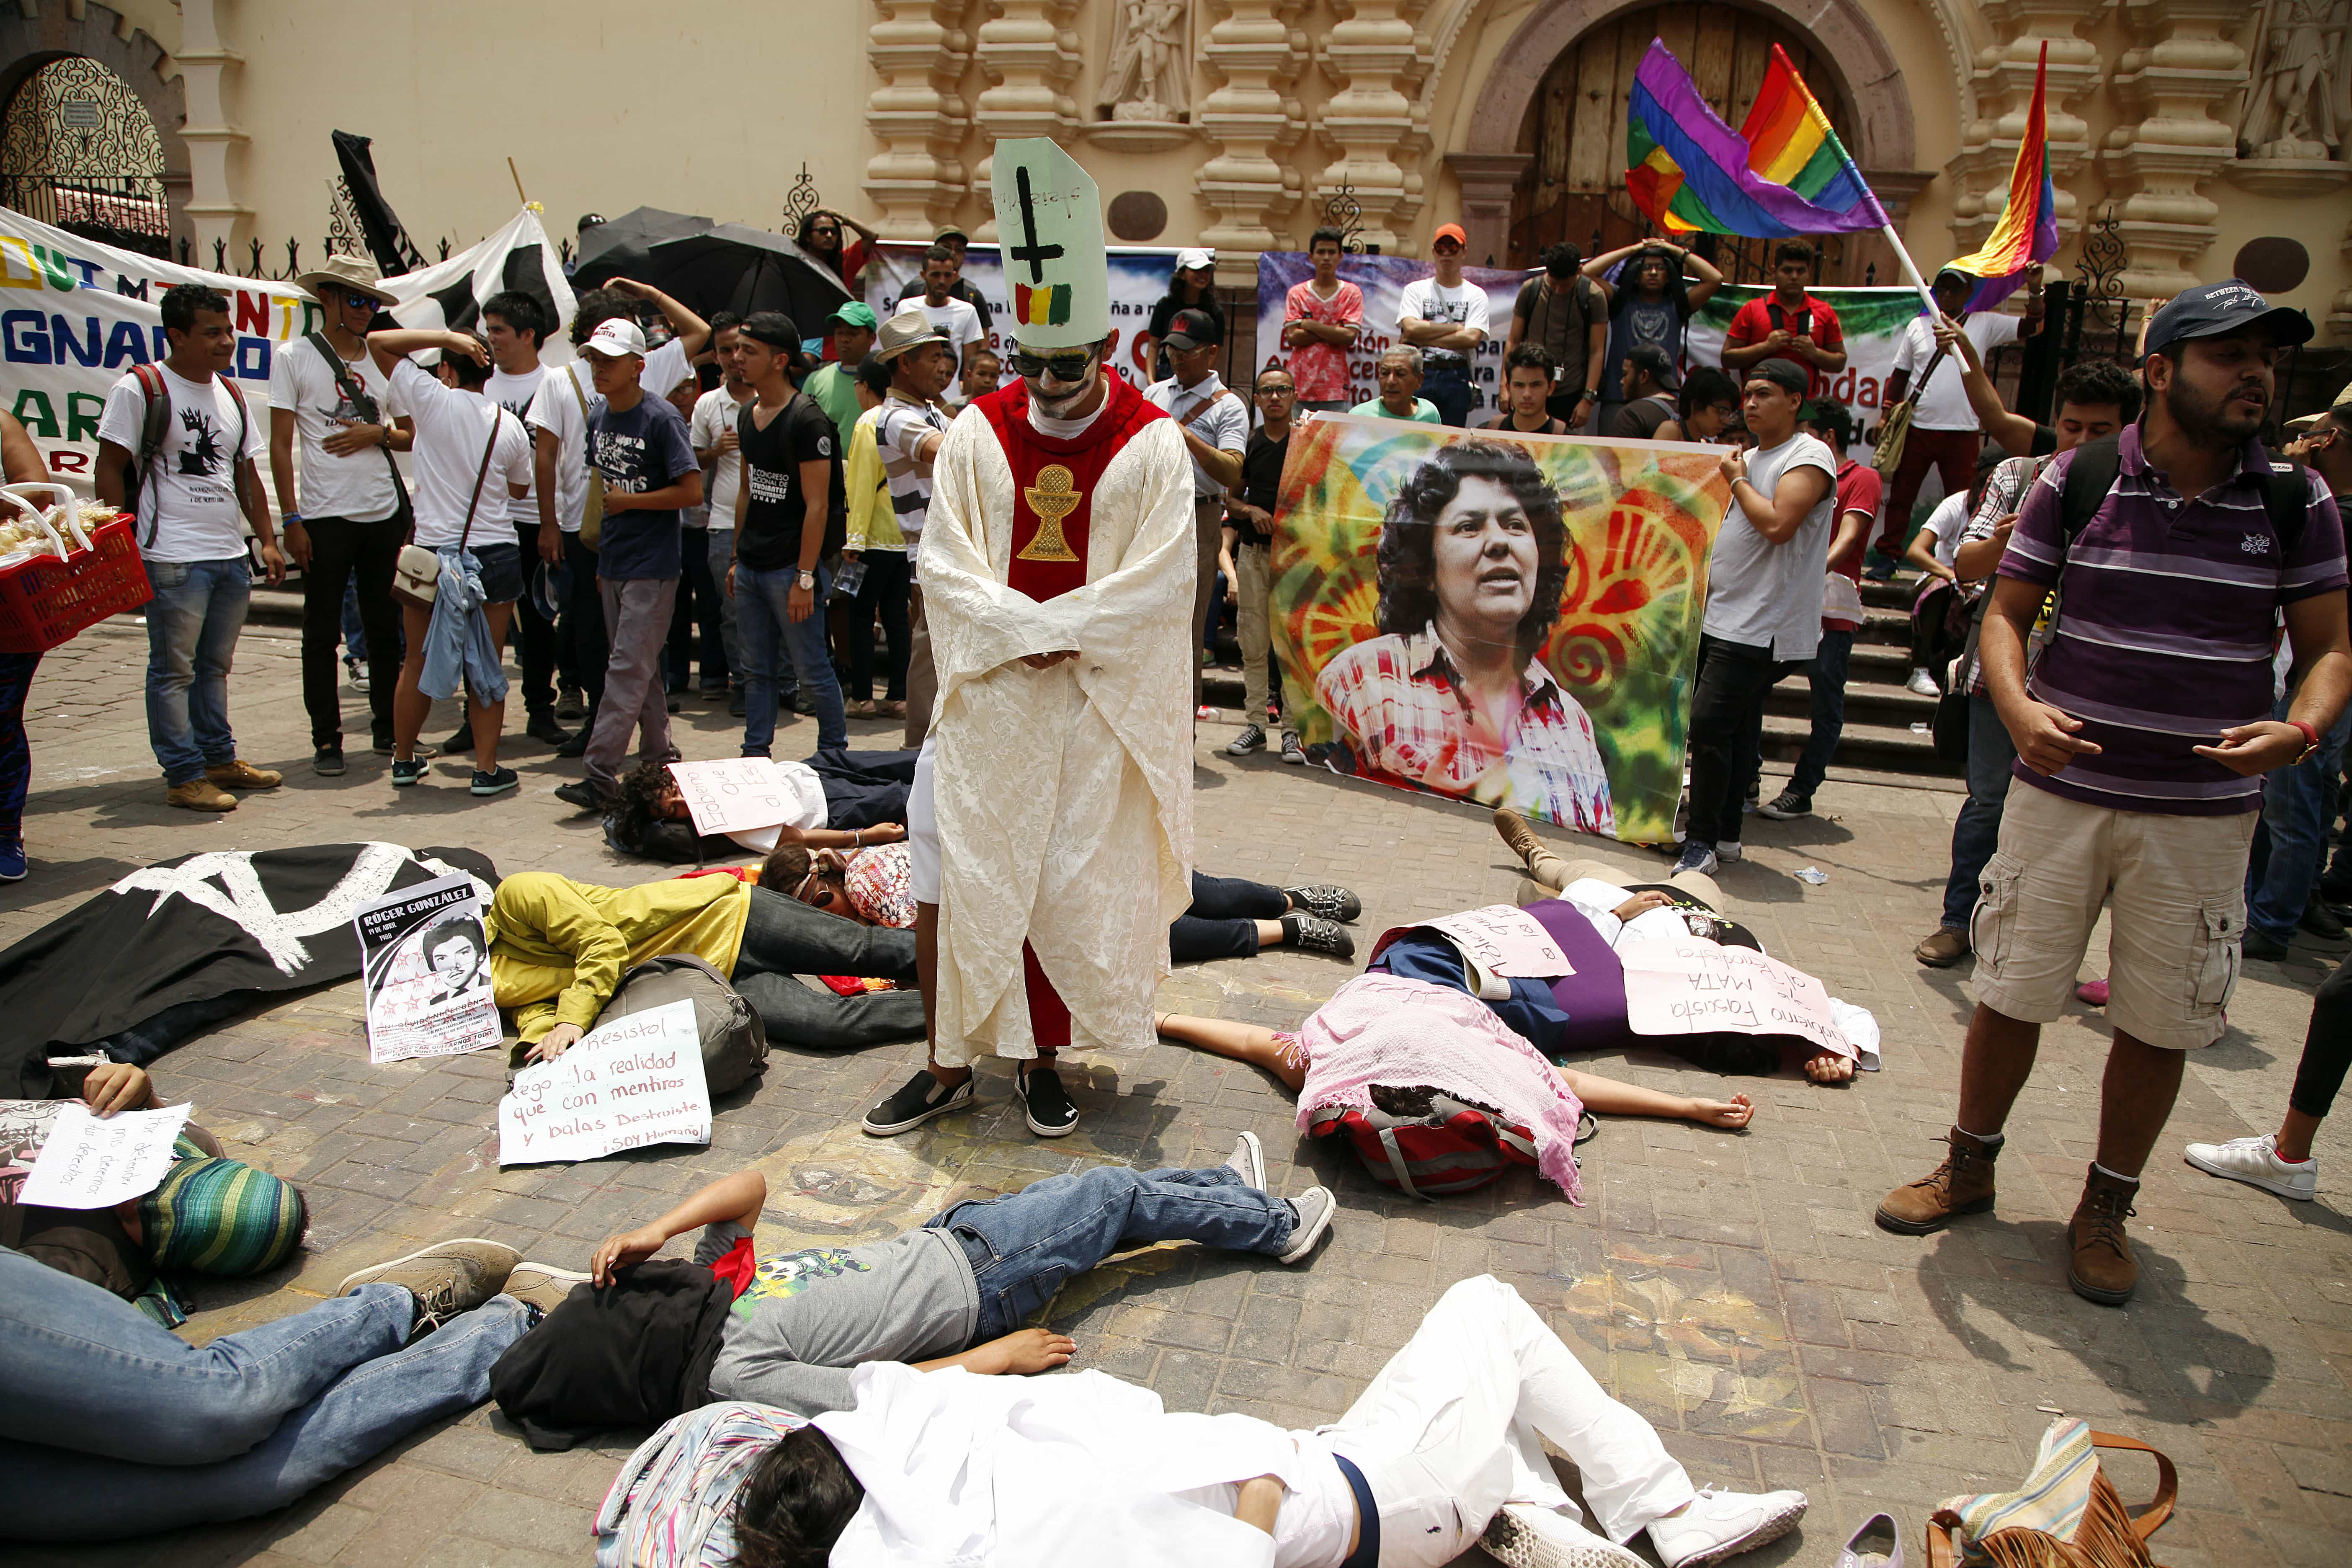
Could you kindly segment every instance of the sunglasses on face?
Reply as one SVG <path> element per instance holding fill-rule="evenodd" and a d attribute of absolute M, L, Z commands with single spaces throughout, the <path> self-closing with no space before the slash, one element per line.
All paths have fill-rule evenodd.
<path fill-rule="evenodd" d="M 1012 353 L 1010 363 L 1017 374 L 1025 379 L 1046 375 L 1063 383 L 1075 383 L 1084 378 L 1094 359 L 1093 350 L 1085 350 L 1040 355 L 1016 346 Z"/>
<path fill-rule="evenodd" d="M 373 310 L 378 308 L 379 302 L 373 296 L 353 293 L 343 295 L 343 301 L 350 309 Z"/>

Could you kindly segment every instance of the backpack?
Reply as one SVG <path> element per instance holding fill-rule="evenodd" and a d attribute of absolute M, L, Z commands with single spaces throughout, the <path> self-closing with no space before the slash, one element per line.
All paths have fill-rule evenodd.
<path fill-rule="evenodd" d="M 131 370 L 143 395 L 143 415 L 140 448 L 125 476 L 125 510 L 137 518 L 142 498 L 144 482 L 168 433 L 173 402 L 160 370 L 152 363 L 135 363 Z M 244 449 L 251 418 L 242 388 L 234 378 L 220 375 L 215 378 L 226 386 L 240 415 L 237 437 L 229 452 L 232 489 L 240 510 L 244 507 Z M 152 547 L 160 530 L 160 499 L 155 517 L 140 542 L 142 549 Z"/>
<path fill-rule="evenodd" d="M 770 1047 L 761 1016 L 710 964 L 688 953 L 657 956 L 627 969 L 599 1017 L 599 1023 L 644 1012 L 683 1000 L 694 1004 L 708 1092 L 714 1097 L 730 1092 L 763 1069 Z"/>
<path fill-rule="evenodd" d="M 1327 1107 L 1312 1113 L 1308 1131 L 1311 1138 L 1345 1137 L 1371 1177 L 1384 1186 L 1423 1200 L 1470 1191 L 1494 1182 L 1513 1165 L 1535 1166 L 1538 1157 L 1529 1130 L 1440 1093 L 1431 1092 L 1429 1113 L 1416 1117 L 1392 1114 L 1378 1108 Z M 1578 1143 L 1591 1138 L 1594 1125 L 1589 1112 L 1579 1124 Z"/>

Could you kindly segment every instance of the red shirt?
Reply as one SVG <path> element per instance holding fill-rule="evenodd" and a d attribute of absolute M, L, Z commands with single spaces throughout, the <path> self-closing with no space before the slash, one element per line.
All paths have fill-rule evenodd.
<path fill-rule="evenodd" d="M 1827 569 L 1853 582 L 1857 599 L 1862 569 L 1881 503 L 1884 478 L 1875 468 L 1862 464 L 1841 453 L 1841 467 L 1835 481 L 1836 498 L 1832 533 L 1833 541 L 1843 515 L 1857 510 L 1872 520 L 1843 560 L 1830 560 Z M 1860 622 L 1824 616 L 1822 625 L 1825 630 L 1857 631 Z"/>
<path fill-rule="evenodd" d="M 1776 293 L 1769 292 L 1742 305 L 1734 316 L 1726 336 L 1726 348 L 1746 348 L 1760 342 L 1774 330 L 1784 329 L 1801 336 L 1809 329 L 1815 346 L 1827 350 L 1843 349 L 1843 329 L 1834 310 L 1808 293 L 1793 311 L 1781 306 Z M 1810 366 L 1811 376 L 1808 395 L 1820 395 L 1827 387 L 1827 379 L 1818 368 Z M 1800 363 L 1807 363 L 1792 353 L 1788 357 Z"/>

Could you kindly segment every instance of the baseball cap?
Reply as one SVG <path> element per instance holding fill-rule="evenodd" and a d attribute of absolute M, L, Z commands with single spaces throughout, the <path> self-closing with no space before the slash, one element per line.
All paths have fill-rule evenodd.
<path fill-rule="evenodd" d="M 1177 270 L 1182 270 L 1211 268 L 1215 264 L 1215 253 L 1213 248 L 1198 247 L 1186 247 L 1180 250 L 1175 265 Z"/>
<path fill-rule="evenodd" d="M 536 566 L 531 581 L 530 598 L 546 620 L 554 621 L 570 597 L 573 576 L 569 565 L 562 563 L 551 563 L 542 560 Z"/>
<path fill-rule="evenodd" d="M 2184 340 L 2230 335 L 2252 326 L 2261 328 L 2275 346 L 2287 347 L 2307 342 L 2314 335 L 2313 324 L 2302 311 L 2287 307 L 2273 307 L 2251 285 L 2233 278 L 2183 292 L 2158 310 L 2147 327 L 2145 351 L 2151 354 L 2164 352 Z"/>
<path fill-rule="evenodd" d="M 1748 369 L 1743 380 L 1765 379 L 1784 389 L 1802 395 L 1810 388 L 1811 375 L 1804 367 L 1789 359 L 1776 357 L 1767 359 Z"/>
<path fill-rule="evenodd" d="M 1644 342 L 1633 346 L 1624 357 L 1635 366 L 1648 373 L 1666 390 L 1676 390 L 1680 386 L 1673 358 L 1659 344 Z"/>
<path fill-rule="evenodd" d="M 632 355 L 643 358 L 648 351 L 644 333 L 635 322 L 625 317 L 614 317 L 601 323 L 583 347 L 583 351 L 611 356 Z"/>
<path fill-rule="evenodd" d="M 871 308 L 861 301 L 850 301 L 840 307 L 828 317 L 829 321 L 868 330 L 878 329 L 878 321 Z"/>
<path fill-rule="evenodd" d="M 2347 384 L 2333 401 L 2328 408 L 2287 421 L 2284 427 L 2291 431 L 2302 432 L 2309 430 L 2329 413 L 2335 413 L 2342 416 L 2352 417 L 2352 384 Z"/>
<path fill-rule="evenodd" d="M 874 357 L 887 362 L 920 344 L 934 342 L 951 343 L 952 340 L 945 330 L 937 326 L 918 308 L 900 311 L 882 325 L 873 352 Z"/>
<path fill-rule="evenodd" d="M 940 228 L 935 235 L 932 243 L 940 244 L 951 239 L 969 242 L 969 237 L 963 230 L 952 224 Z"/>
<path fill-rule="evenodd" d="M 1449 223 L 1439 226 L 1434 232 L 1432 240 L 1433 246 L 1439 240 L 1451 239 L 1466 247 L 1467 238 L 1465 230 L 1458 224 Z"/>
<path fill-rule="evenodd" d="M 1215 318 L 1203 310 L 1188 309 L 1178 311 L 1172 319 L 1170 331 L 1164 342 L 1171 350 L 1189 351 L 1222 343 L 1222 331 Z"/>

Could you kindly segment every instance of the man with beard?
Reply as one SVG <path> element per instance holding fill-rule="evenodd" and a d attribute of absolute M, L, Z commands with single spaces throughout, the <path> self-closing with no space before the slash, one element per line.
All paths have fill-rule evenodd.
<path fill-rule="evenodd" d="M 2124 1231 L 2144 1165 L 2179 1091 L 2186 1054 L 2218 1038 L 2241 957 L 2247 858 L 2264 773 L 2311 754 L 2352 691 L 2342 524 L 2326 487 L 2300 468 L 2276 472 L 2256 435 L 2274 395 L 2278 352 L 2311 337 L 2310 321 L 2234 279 L 2182 293 L 2156 314 L 2146 337 L 2147 411 L 2140 422 L 2061 456 L 2031 487 L 2003 555 L 1979 637 L 1985 686 L 2019 752 L 2011 788 L 1972 923 L 1979 967 L 1948 1157 L 1931 1174 L 1889 1194 L 1876 1211 L 1883 1228 L 1917 1236 L 1991 1206 L 2006 1117 L 2033 1068 L 2041 1026 L 2061 1016 L 2103 905 L 2113 921 L 2108 969 L 2113 1040 L 2103 1084 L 2096 1153 L 2070 1226 L 2069 1285 L 2086 1300 L 2116 1306 L 2131 1298 L 2138 1269 Z M 2294 653 L 2288 718 L 2271 720 L 2274 628 L 2282 614 Z M 2064 587 L 2030 675 L 2026 645 L 2046 595 Z"/>
<path fill-rule="evenodd" d="M 1094 182 L 1049 139 L 1000 141 L 992 168 L 1013 300 L 1015 381 L 968 407 L 939 443 L 920 566 L 939 700 L 908 806 L 919 958 L 933 1031 L 930 1067 L 866 1112 L 865 1131 L 890 1136 L 972 1103 L 971 1058 L 989 1052 L 1015 1059 L 1026 1122 L 1041 1137 L 1066 1135 L 1078 1117 L 1053 1066 L 1061 1047 L 1148 1042 L 1151 994 L 1167 968 L 1166 927 L 1190 902 L 1193 471 L 1178 427 L 1103 364 L 1110 330 L 1108 262 Z"/>

